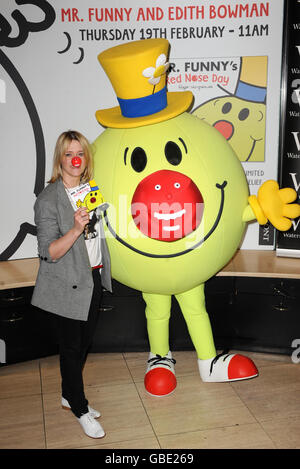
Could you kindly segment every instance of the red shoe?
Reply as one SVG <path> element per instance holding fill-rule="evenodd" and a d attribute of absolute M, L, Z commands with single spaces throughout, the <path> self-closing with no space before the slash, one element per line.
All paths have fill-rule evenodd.
<path fill-rule="evenodd" d="M 145 387 L 148 393 L 154 396 L 158 397 L 165 396 L 173 392 L 177 384 L 175 374 L 174 366 L 176 362 L 172 357 L 170 350 L 167 355 L 163 357 L 159 355 L 155 355 L 150 352 L 148 363 L 147 371 L 145 375 L 144 381 Z"/>
<path fill-rule="evenodd" d="M 198 359 L 198 363 L 201 379 L 205 382 L 224 382 L 248 379 L 258 376 L 258 371 L 253 361 L 247 357 L 239 354 L 227 354 L 224 352 L 211 359 L 205 360 Z"/>

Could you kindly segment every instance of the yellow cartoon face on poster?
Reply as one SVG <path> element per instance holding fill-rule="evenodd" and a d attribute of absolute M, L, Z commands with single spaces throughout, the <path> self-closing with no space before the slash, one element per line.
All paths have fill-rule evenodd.
<path fill-rule="evenodd" d="M 199 106 L 193 111 L 194 115 L 207 122 L 219 131 L 226 139 L 242 162 L 255 162 L 264 161 L 265 157 L 265 134 L 266 94 L 267 72 L 267 56 L 260 57 L 241 57 L 240 72 L 234 94 L 229 94 L 211 99 L 205 102 Z"/>

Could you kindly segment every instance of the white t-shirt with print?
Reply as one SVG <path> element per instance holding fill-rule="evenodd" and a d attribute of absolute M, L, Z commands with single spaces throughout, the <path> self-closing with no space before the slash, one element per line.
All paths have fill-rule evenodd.
<path fill-rule="evenodd" d="M 84 231 L 85 242 L 89 257 L 91 265 L 91 267 L 98 266 L 101 264 L 101 260 L 100 227 L 100 217 L 99 212 L 98 214 L 96 209 L 89 213 L 90 219 L 89 223 Z"/>

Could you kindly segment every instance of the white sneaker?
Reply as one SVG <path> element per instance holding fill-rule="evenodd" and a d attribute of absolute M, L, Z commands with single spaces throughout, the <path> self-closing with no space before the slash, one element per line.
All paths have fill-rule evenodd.
<path fill-rule="evenodd" d="M 82 427 L 86 435 L 92 438 L 102 438 L 106 435 L 101 425 L 92 417 L 90 413 L 87 413 L 78 418 L 77 419 Z"/>
<path fill-rule="evenodd" d="M 144 384 L 147 392 L 152 395 L 158 397 L 167 395 L 173 392 L 177 385 L 175 373 L 175 366 L 176 360 L 172 358 L 170 350 L 167 355 L 163 357 L 159 355 L 155 355 L 150 352 L 147 364 L 148 364 L 146 372 L 144 379 Z"/>
<path fill-rule="evenodd" d="M 198 359 L 198 365 L 201 378 L 203 382 L 224 382 L 242 380 L 252 378 L 258 376 L 258 371 L 255 365 L 251 359 L 245 356 L 238 354 L 228 354 L 224 352 L 215 357 L 205 360 Z"/>
<path fill-rule="evenodd" d="M 89 412 L 93 418 L 99 418 L 101 415 L 102 414 L 98 411 L 94 409 L 88 405 L 88 408 Z M 71 408 L 69 403 L 63 396 L 62 399 L 61 404 L 63 409 L 70 410 Z"/>

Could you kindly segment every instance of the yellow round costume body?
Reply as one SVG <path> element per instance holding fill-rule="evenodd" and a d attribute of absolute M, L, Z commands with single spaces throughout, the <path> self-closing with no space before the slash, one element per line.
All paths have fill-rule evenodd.
<path fill-rule="evenodd" d="M 112 260 L 112 276 L 122 283 L 143 292 L 165 294 L 176 294 L 189 290 L 202 283 L 219 271 L 231 258 L 239 245 L 246 225 L 242 220 L 243 212 L 248 203 L 248 188 L 243 169 L 238 159 L 225 140 L 217 131 L 197 118 L 186 113 L 160 123 L 131 129 L 106 129 L 95 142 L 95 179 L 101 181 L 101 190 L 105 200 L 111 205 L 106 214 L 109 230 L 107 239 Z M 148 237 L 134 222 L 132 209 L 133 199 L 138 186 L 143 192 L 139 201 L 149 213 L 147 219 L 149 231 Z M 168 204 L 171 212 L 179 217 L 158 221 L 165 229 L 165 237 L 151 237 L 155 231 L 155 215 L 159 212 L 167 212 Z M 180 175 L 185 175 L 190 183 L 194 183 L 202 196 L 200 201 L 189 198 L 185 188 L 174 186 L 180 184 Z M 197 227 L 185 236 L 182 219 L 186 229 L 193 226 L 193 203 L 200 214 Z M 145 162 L 142 170 L 136 171 L 135 166 L 139 158 Z M 156 197 L 150 206 L 147 202 L 151 195 Z M 142 182 L 151 176 L 152 180 L 148 185 Z M 171 227 L 179 227 L 171 237 Z M 135 209 L 140 210 L 138 204 Z"/>

